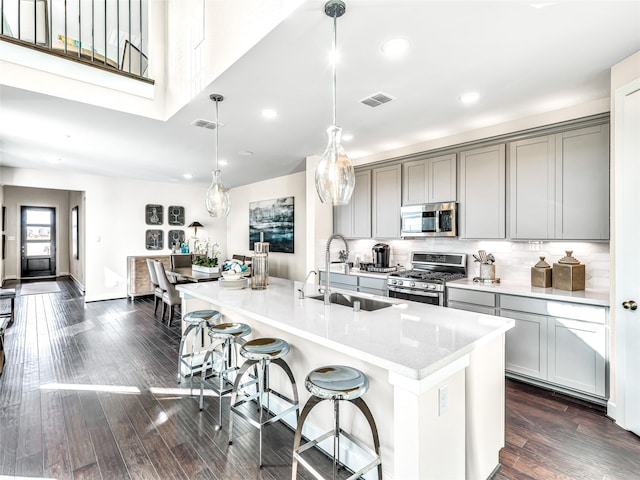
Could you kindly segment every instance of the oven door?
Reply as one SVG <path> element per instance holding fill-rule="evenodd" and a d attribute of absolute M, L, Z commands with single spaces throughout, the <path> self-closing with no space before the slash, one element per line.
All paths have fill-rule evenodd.
<path fill-rule="evenodd" d="M 389 297 L 394 298 L 411 301 L 428 304 L 442 306 L 444 305 L 444 296 L 442 292 L 431 292 L 398 288 L 393 286 L 389 286 Z"/>

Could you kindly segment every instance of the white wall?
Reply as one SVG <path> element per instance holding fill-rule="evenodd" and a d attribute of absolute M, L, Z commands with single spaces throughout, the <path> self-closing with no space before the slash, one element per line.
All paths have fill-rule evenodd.
<path fill-rule="evenodd" d="M 270 252 L 269 257 L 269 275 L 300 281 L 306 276 L 305 263 L 307 243 L 306 228 L 306 179 L 305 172 L 298 173 L 230 189 L 231 199 L 231 209 L 227 222 L 227 235 L 228 255 L 237 254 L 250 255 L 249 244 L 249 203 L 252 202 L 294 196 L 294 254 Z"/>
<path fill-rule="evenodd" d="M 186 225 L 197 219 L 205 227 L 197 232 L 199 238 L 209 237 L 220 244 L 223 257 L 226 256 L 226 221 L 211 219 L 205 209 L 204 198 L 206 187 L 186 184 L 150 182 L 108 177 L 75 174 L 67 172 L 18 169 L 2 167 L 2 177 L 5 186 L 14 186 L 84 191 L 86 196 L 85 207 L 86 242 L 84 250 L 86 301 L 126 297 L 126 257 L 130 255 L 146 255 L 150 253 L 145 247 L 145 231 L 150 227 L 145 224 L 144 207 L 150 203 L 164 205 L 165 221 L 159 228 L 167 234 L 169 227 L 166 222 L 166 208 L 170 205 L 185 206 L 185 233 L 190 237 L 192 232 Z M 154 253 L 169 254 L 170 250 L 165 246 L 164 250 Z"/>

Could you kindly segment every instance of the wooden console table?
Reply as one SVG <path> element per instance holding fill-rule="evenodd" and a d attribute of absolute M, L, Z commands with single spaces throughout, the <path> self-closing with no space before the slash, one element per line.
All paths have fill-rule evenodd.
<path fill-rule="evenodd" d="M 146 260 L 151 259 L 161 261 L 166 269 L 170 269 L 170 255 L 154 255 L 150 256 L 127 256 L 127 296 L 133 300 L 136 296 L 152 295 L 154 290 L 150 280 L 149 272 Z"/>

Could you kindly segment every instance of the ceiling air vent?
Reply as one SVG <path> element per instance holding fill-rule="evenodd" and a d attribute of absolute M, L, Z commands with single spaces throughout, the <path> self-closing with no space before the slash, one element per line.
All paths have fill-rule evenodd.
<path fill-rule="evenodd" d="M 193 126 L 209 129 L 213 130 L 216 129 L 216 122 L 203 119 L 197 119 L 190 123 Z M 217 124 L 221 127 L 225 125 L 221 123 L 220 123 Z"/>
<path fill-rule="evenodd" d="M 382 92 L 378 92 L 371 95 L 359 101 L 361 103 L 371 107 L 376 107 L 389 102 L 396 99 L 396 98 L 386 93 Z"/>

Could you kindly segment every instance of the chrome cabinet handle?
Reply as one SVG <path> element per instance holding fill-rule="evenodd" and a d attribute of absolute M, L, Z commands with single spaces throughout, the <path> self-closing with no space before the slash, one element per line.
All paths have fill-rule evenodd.
<path fill-rule="evenodd" d="M 623 308 L 629 310 L 636 310 L 638 307 L 636 302 L 632 300 L 628 301 L 624 301 L 622 304 Z"/>

